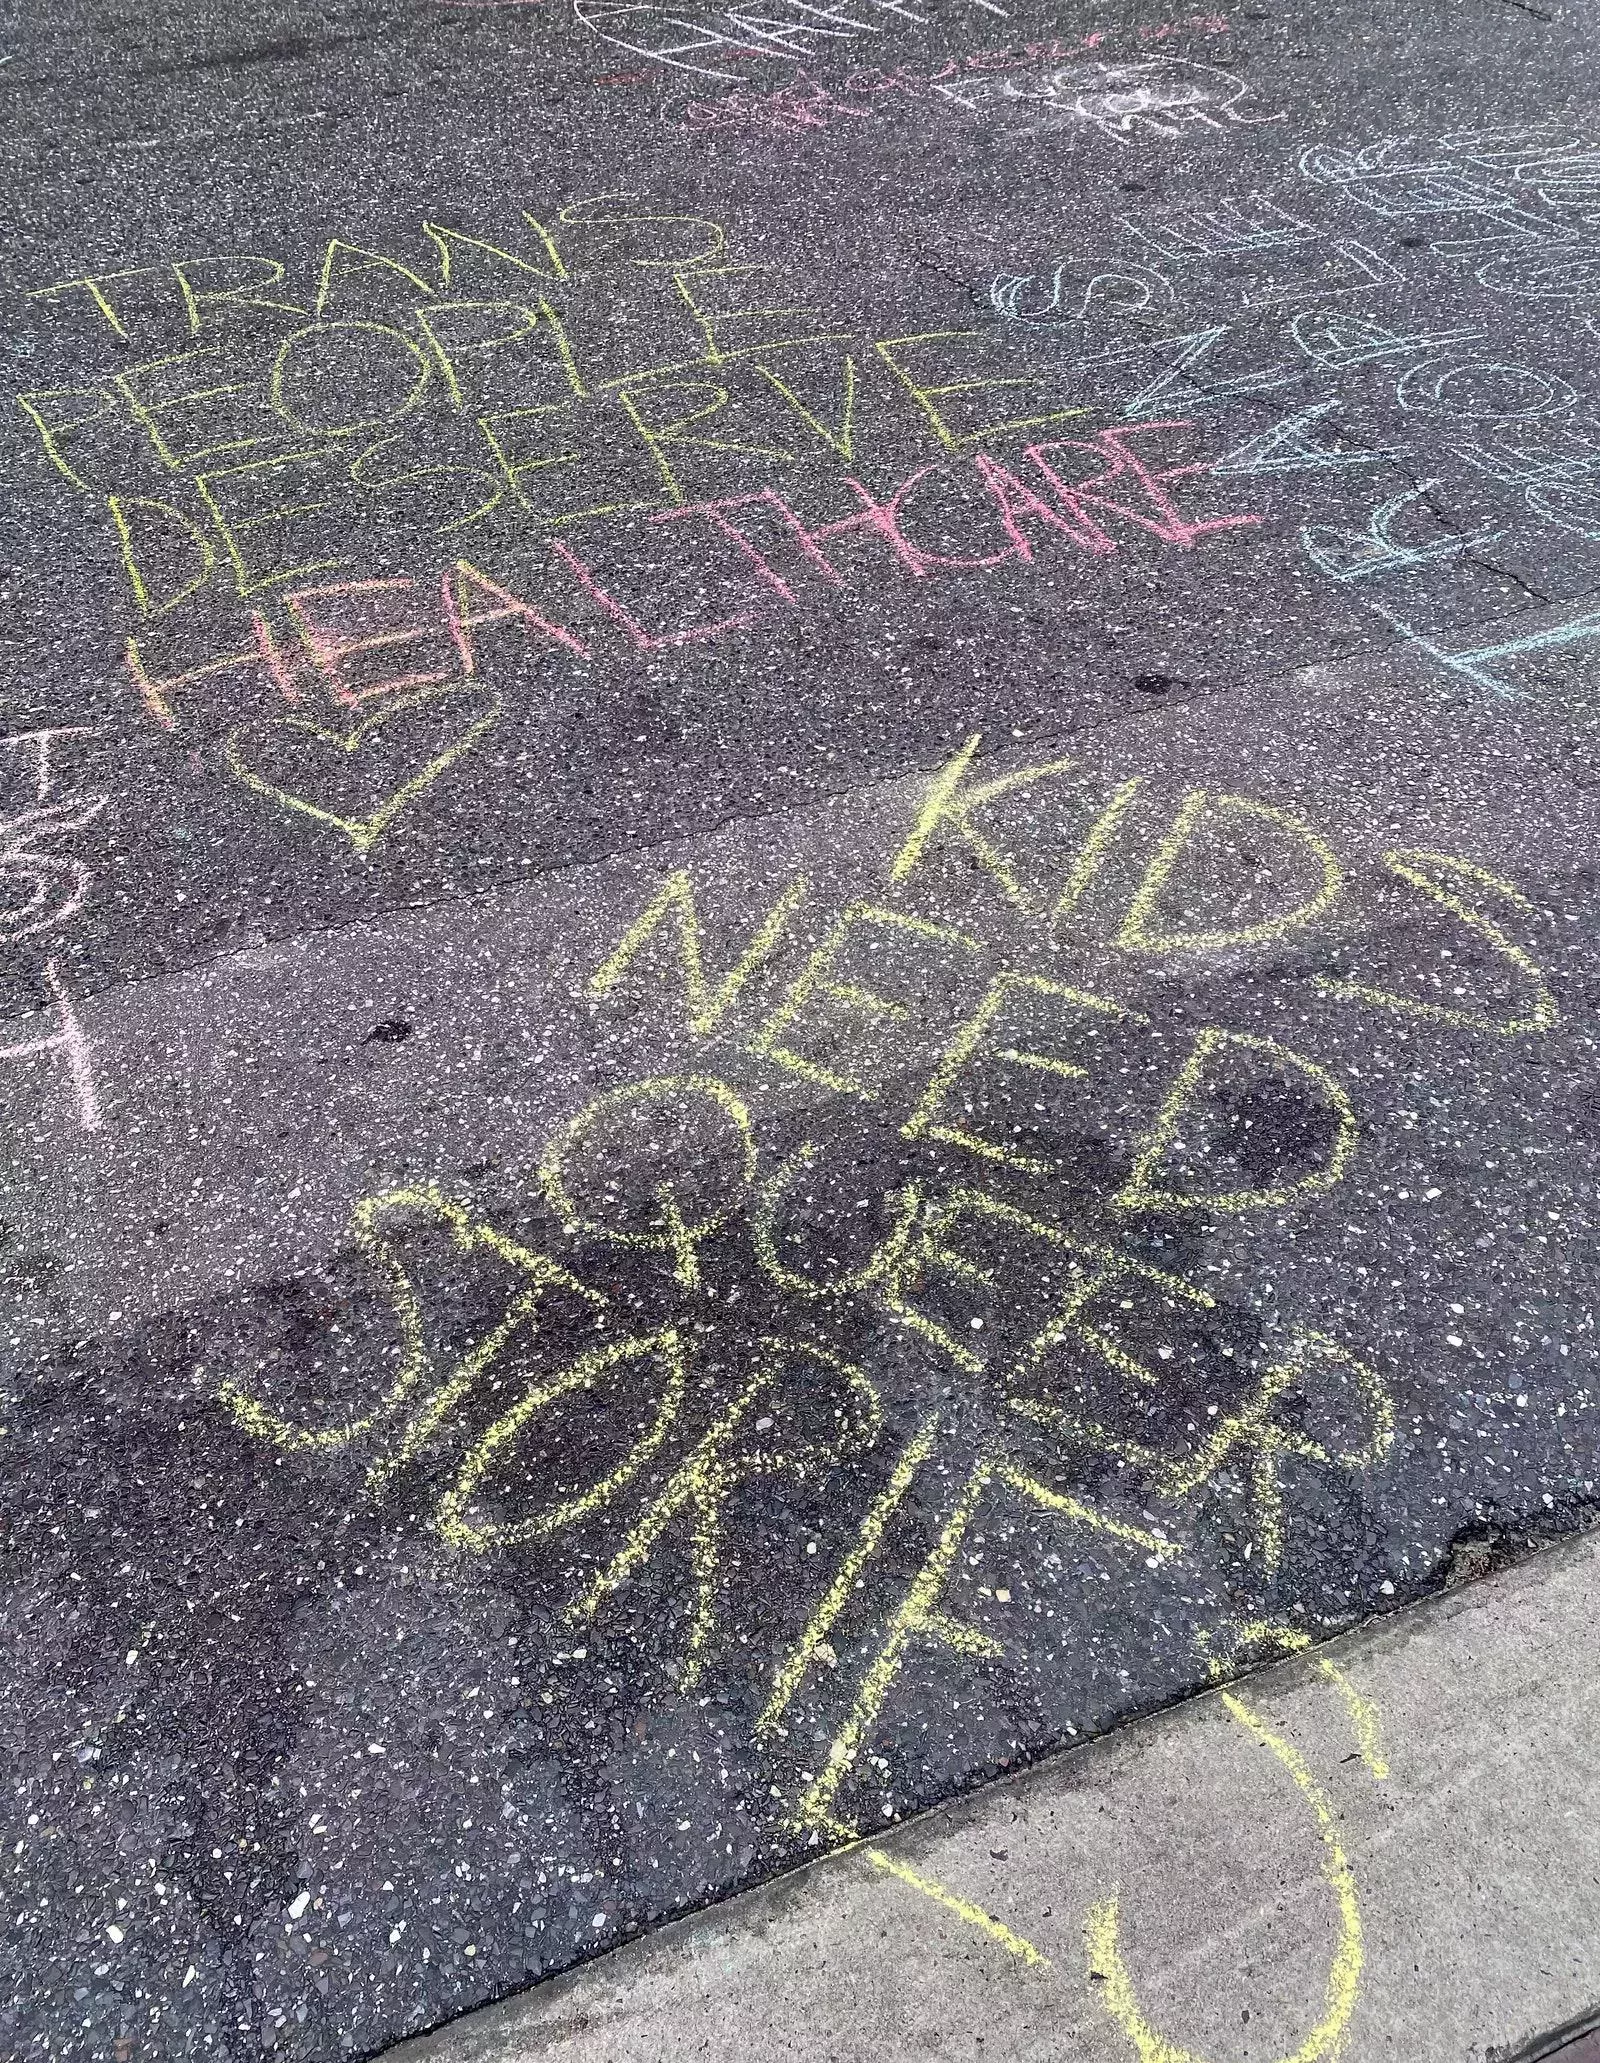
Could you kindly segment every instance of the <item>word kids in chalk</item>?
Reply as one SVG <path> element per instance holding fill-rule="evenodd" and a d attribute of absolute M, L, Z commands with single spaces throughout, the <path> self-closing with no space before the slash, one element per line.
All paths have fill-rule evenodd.
<path fill-rule="evenodd" d="M 1197 1267 L 1188 1229 L 1291 1219 L 1342 1188 L 1359 1162 L 1368 1121 L 1360 1072 L 1256 1024 L 1187 1022 L 1177 1031 L 1151 1014 L 1150 970 L 1293 946 L 1331 1027 L 1357 1022 L 1496 1045 L 1538 1040 L 1560 1021 L 1550 983 L 1528 942 L 1535 915 L 1514 885 L 1458 855 L 1410 849 L 1385 854 L 1380 874 L 1438 956 L 1419 965 L 1341 947 L 1366 887 L 1316 824 L 1256 797 L 1199 789 L 1162 799 L 1143 776 L 1098 783 L 1071 759 L 985 769 L 976 736 L 921 790 L 873 890 L 839 906 L 800 873 L 713 931 L 691 872 L 664 876 L 583 980 L 597 1028 L 620 1017 L 662 1027 L 656 1069 L 602 1089 L 549 1131 L 524 1208 L 486 1214 L 432 1182 L 381 1190 L 356 1206 L 351 1238 L 380 1289 L 397 1354 L 379 1387 L 329 1400 L 291 1364 L 217 1365 L 206 1372 L 237 1429 L 316 1475 L 334 1469 L 376 1505 L 423 1488 L 431 1533 L 446 1558 L 533 1557 L 572 1627 L 608 1620 L 645 1581 L 681 1598 L 680 1688 L 756 1661 L 727 1630 L 781 1507 L 784 1539 L 847 1502 L 860 1514 L 790 1648 L 775 1657 L 758 1735 L 779 1741 L 788 1707 L 912 1506 L 934 1492 L 941 1523 L 796 1810 L 798 1825 L 832 1838 L 852 1825 L 843 1799 L 909 1645 L 930 1641 L 971 1657 L 1001 1652 L 989 1633 L 952 1634 L 939 1600 L 965 1542 L 1000 1510 L 1031 1512 L 1138 1586 L 1226 1528 L 1262 1598 L 1273 1593 L 1305 1495 L 1371 1496 L 1396 1436 L 1393 1374 L 1315 1316 L 1278 1308 L 1228 1268 Z M 1296 1112 L 1274 1164 L 1238 1144 L 1238 1110 Z M 443 1343 L 447 1282 L 493 1283 L 482 1320 Z M 737 1516 L 753 1497 L 766 1514 L 761 1548 Z M 925 1371 L 908 1416 L 907 1366 Z M 1057 856 L 1041 881 L 1034 842 Z"/>

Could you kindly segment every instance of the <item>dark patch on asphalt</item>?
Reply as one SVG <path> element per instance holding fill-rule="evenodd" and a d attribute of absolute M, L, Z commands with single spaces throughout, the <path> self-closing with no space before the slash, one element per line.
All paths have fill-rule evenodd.
<path fill-rule="evenodd" d="M 141 67 L 141 75 L 147 76 L 199 74 L 213 70 L 224 71 L 288 63 L 319 56 L 344 48 L 356 39 L 345 35 L 317 39 L 303 35 L 286 35 L 249 46 L 168 59 Z"/>
<path fill-rule="evenodd" d="M 1226 1118 L 1217 1140 L 1253 1187 L 1270 1189 L 1326 1164 L 1337 1131 L 1338 1117 L 1328 1104 L 1287 1083 L 1273 1081 L 1257 1084 L 1225 1105 Z"/>

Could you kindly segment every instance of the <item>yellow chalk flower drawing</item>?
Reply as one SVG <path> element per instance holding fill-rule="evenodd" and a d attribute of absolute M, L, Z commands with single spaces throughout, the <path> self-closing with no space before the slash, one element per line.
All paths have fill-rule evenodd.
<path fill-rule="evenodd" d="M 396 817 L 478 744 L 499 719 L 503 706 L 498 695 L 455 737 L 377 803 L 364 817 L 346 816 L 304 794 L 269 780 L 252 765 L 245 748 L 252 743 L 258 748 L 273 733 L 301 734 L 353 757 L 404 713 L 460 695 L 454 686 L 431 689 L 387 706 L 346 730 L 331 728 L 309 716 L 285 716 L 264 725 L 237 729 L 228 737 L 223 756 L 236 781 L 281 808 L 336 830 L 349 840 L 358 855 L 365 857 Z"/>
<path fill-rule="evenodd" d="M 1322 1874 L 1332 1891 L 1338 1911 L 1339 1935 L 1325 1986 L 1322 2016 L 1305 2038 L 1281 2063 L 1316 2063 L 1339 2052 L 1358 1999 L 1365 1954 L 1363 1925 L 1355 1876 L 1338 1834 L 1336 1810 L 1302 1754 L 1232 1692 L 1223 1690 L 1220 1701 L 1231 1716 L 1282 1765 L 1309 1806 L 1323 1847 Z M 1099 1999 L 1135 2049 L 1140 2063 L 1206 2063 L 1206 2059 L 1156 2029 L 1144 2012 L 1120 1940 L 1120 1898 L 1115 1890 L 1090 1908 L 1084 1930 L 1088 1966 Z M 1379 1743 L 1376 1711 L 1332 1661 L 1319 1657 L 1318 1671 L 1339 1689 L 1352 1719 L 1363 1762 L 1377 1780 L 1389 1774 Z M 1226 1656 L 1212 1656 L 1204 1635 L 1199 1642 L 1213 1683 L 1222 1681 L 1246 1647 L 1269 1644 L 1299 1653 L 1311 1645 L 1307 1634 L 1257 1620 L 1241 1627 Z"/>

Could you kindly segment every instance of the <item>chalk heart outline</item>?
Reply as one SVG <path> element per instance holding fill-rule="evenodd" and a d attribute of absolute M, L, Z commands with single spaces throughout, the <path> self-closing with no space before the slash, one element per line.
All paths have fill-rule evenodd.
<path fill-rule="evenodd" d="M 501 717 L 504 707 L 499 695 L 491 695 L 489 706 L 443 749 L 386 796 L 365 818 L 346 817 L 298 792 L 268 780 L 244 759 L 243 744 L 275 732 L 298 732 L 354 755 L 383 727 L 422 706 L 452 698 L 465 699 L 460 688 L 452 685 L 432 689 L 381 708 L 348 730 L 333 729 L 308 716 L 288 716 L 233 731 L 226 742 L 225 759 L 231 773 L 243 785 L 281 807 L 340 831 L 363 859 L 396 818 L 476 745 Z"/>

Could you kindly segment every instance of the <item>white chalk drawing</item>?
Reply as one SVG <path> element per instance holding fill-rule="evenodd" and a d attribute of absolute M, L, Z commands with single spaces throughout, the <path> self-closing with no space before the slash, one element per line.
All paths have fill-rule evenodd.
<path fill-rule="evenodd" d="M 88 826 L 109 804 L 106 793 L 57 793 L 56 741 L 96 735 L 92 725 L 41 728 L 0 738 L 0 772 L 19 768 L 31 794 L 28 806 L 0 818 L 0 941 L 39 937 L 58 930 L 80 911 L 92 883 L 91 870 L 81 857 L 58 849 L 60 843 Z M 27 1061 L 49 1057 L 64 1064 L 78 1121 L 83 1130 L 100 1130 L 103 1119 L 95 1084 L 88 1042 L 54 957 L 41 970 L 51 1001 L 52 1030 L 36 1034 L 28 1031 L 0 1046 L 0 1060 Z M 30 1027 L 37 1012 L 20 1020 Z"/>

